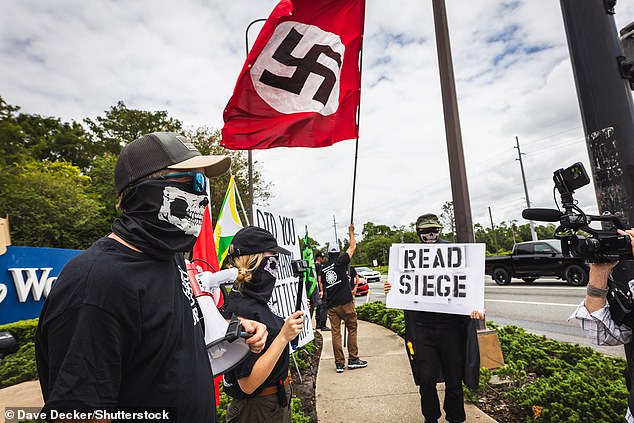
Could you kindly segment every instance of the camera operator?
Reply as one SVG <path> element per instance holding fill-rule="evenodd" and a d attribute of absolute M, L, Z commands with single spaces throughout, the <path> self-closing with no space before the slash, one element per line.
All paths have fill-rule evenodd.
<path fill-rule="evenodd" d="M 614 268 L 618 262 L 590 263 L 589 281 L 587 287 L 586 298 L 578 307 L 572 317 L 578 320 L 587 337 L 598 345 L 607 345 L 612 346 L 629 344 L 633 341 L 632 330 L 634 326 L 634 315 L 628 314 L 619 325 L 611 311 L 607 298 L 609 292 L 608 281 Z M 634 408 L 634 393 L 631 379 L 633 375 L 630 366 L 634 358 L 632 348 L 625 347 L 628 364 L 626 374 L 628 387 L 630 391 L 626 421 L 630 423 L 634 423 L 634 416 L 632 412 Z M 618 230 L 619 235 L 629 235 L 634 253 L 634 228 L 625 231 Z M 628 282 L 629 295 L 634 294 L 634 278 Z"/>

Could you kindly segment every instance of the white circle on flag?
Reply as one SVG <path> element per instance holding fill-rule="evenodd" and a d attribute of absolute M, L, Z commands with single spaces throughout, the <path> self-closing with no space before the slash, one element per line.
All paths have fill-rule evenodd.
<path fill-rule="evenodd" d="M 316 112 L 324 116 L 331 115 L 337 111 L 339 102 L 340 76 L 343 63 L 345 47 L 337 34 L 324 31 L 315 26 L 291 21 L 287 21 L 278 25 L 273 34 L 254 63 L 250 70 L 250 75 L 256 91 L 267 104 L 277 111 L 284 114 L 307 112 Z M 279 80 L 284 79 L 288 81 L 292 78 L 297 93 L 287 89 L 278 87 L 262 82 L 262 76 L 265 72 L 270 76 Z M 301 67 L 311 69 L 306 78 L 299 76 L 296 72 L 300 66 L 294 65 L 287 65 L 274 58 L 275 54 L 289 57 L 306 65 Z M 280 52 L 282 43 L 289 45 L 288 37 L 292 34 L 293 30 L 301 37 L 288 56 Z M 321 92 L 321 101 L 325 100 L 324 91 L 327 95 L 327 99 L 324 103 L 315 98 Z M 329 54 L 314 52 L 328 50 Z"/>

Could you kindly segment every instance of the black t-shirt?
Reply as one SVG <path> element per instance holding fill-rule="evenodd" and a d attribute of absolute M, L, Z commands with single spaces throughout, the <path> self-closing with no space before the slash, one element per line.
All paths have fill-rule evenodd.
<path fill-rule="evenodd" d="M 211 371 L 199 318 L 200 314 L 189 284 L 182 255 L 178 254 L 168 261 L 158 261 L 145 254 L 134 251 L 106 236 L 69 262 L 62 271 L 43 307 L 36 334 L 36 360 L 46 409 L 75 410 L 120 410 L 126 408 L 152 408 L 177 410 L 178 422 L 216 422 L 215 398 Z"/>
<path fill-rule="evenodd" d="M 356 276 L 358 275 L 356 269 L 352 266 L 350 266 L 350 285 L 351 289 L 354 289 L 355 281 Z"/>
<path fill-rule="evenodd" d="M 348 303 L 353 300 L 348 273 L 348 267 L 350 263 L 350 258 L 347 252 L 338 255 L 340 256 L 334 261 L 325 263 L 322 270 L 322 281 L 325 287 L 327 294 L 327 307 L 330 308 Z"/>
<path fill-rule="evenodd" d="M 326 283 L 325 282 L 323 279 L 323 275 L 322 271 L 323 267 L 323 264 L 316 262 L 315 263 L 315 268 L 317 280 L 319 283 L 319 278 L 322 278 L 322 284 Z M 319 288 L 319 284 L 318 282 L 318 287 L 320 290 L 321 292 L 321 288 Z"/>
<path fill-rule="evenodd" d="M 231 291 L 227 297 L 225 308 L 225 317 L 233 313 L 244 318 L 254 320 L 265 324 L 268 332 L 265 346 L 260 354 L 251 353 L 233 369 L 226 373 L 224 377 L 225 392 L 235 398 L 245 398 L 252 397 L 267 387 L 278 386 L 279 380 L 285 380 L 288 374 L 289 362 L 289 348 L 284 348 L 272 371 L 263 383 L 250 395 L 243 392 L 240 388 L 237 380 L 249 376 L 257 359 L 268 349 L 278 335 L 284 323 L 284 319 L 274 314 L 267 305 L 236 291 Z"/>

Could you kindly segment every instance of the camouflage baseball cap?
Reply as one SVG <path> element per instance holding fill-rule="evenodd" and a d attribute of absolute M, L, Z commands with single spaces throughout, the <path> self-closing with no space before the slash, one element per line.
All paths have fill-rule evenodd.
<path fill-rule="evenodd" d="M 419 216 L 416 222 L 416 229 L 435 228 L 443 228 L 439 221 L 438 217 L 434 214 L 429 213 Z"/>

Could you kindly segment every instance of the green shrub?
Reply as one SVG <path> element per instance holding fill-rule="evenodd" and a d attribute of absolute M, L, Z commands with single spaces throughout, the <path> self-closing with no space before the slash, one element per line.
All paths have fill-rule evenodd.
<path fill-rule="evenodd" d="M 26 381 L 35 379 L 37 376 L 37 371 L 35 359 L 35 346 L 33 342 L 29 342 L 19 347 L 18 351 L 5 357 L 0 367 L 0 388 L 2 388 Z"/>
<path fill-rule="evenodd" d="M 18 348 L 16 352 L 5 356 L 0 366 L 0 388 L 7 387 L 19 383 L 37 378 L 37 372 L 35 358 L 35 349 L 34 342 L 38 319 L 33 319 L 0 325 L 0 332 L 7 331 L 11 333 L 16 339 Z"/>
<path fill-rule="evenodd" d="M 506 393 L 506 398 L 512 406 L 524 413 L 527 422 L 613 422 L 622 421 L 626 411 L 628 394 L 624 376 L 625 360 L 605 356 L 588 347 L 564 343 L 528 333 L 523 329 L 512 326 L 499 326 L 492 322 L 487 322 L 488 327 L 496 329 L 506 366 L 492 371 L 480 369 L 480 388 L 473 391 L 465 389 L 465 397 L 474 403 L 489 390 L 500 390 L 489 383 L 492 374 L 512 382 Z M 383 303 L 376 302 L 357 307 L 358 318 L 385 326 L 401 334 L 402 311 L 387 309 Z"/>
<path fill-rule="evenodd" d="M 11 333 L 16 339 L 19 347 L 25 344 L 30 342 L 34 342 L 36 329 L 37 329 L 38 319 L 32 319 L 30 320 L 24 320 L 12 323 L 0 325 L 0 332 L 7 331 Z"/>

